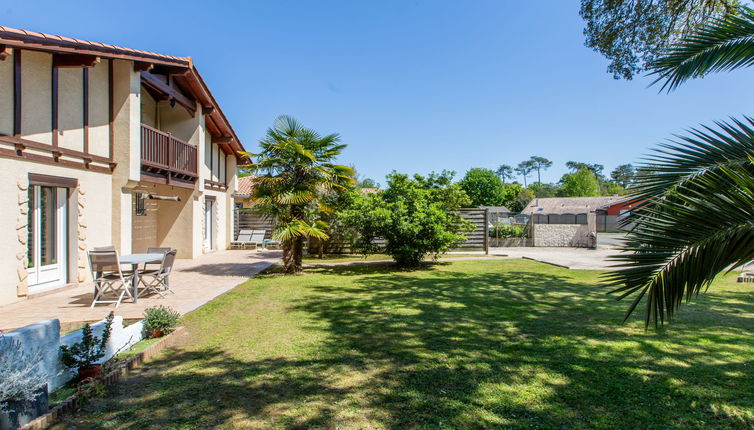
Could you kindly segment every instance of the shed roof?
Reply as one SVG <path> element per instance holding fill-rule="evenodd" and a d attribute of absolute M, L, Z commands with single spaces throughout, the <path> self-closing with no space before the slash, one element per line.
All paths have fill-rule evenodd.
<path fill-rule="evenodd" d="M 537 198 L 533 199 L 524 209 L 521 213 L 530 215 L 537 214 L 581 214 L 591 212 L 603 207 L 625 199 L 625 196 L 605 196 L 603 197 L 569 197 Z"/>

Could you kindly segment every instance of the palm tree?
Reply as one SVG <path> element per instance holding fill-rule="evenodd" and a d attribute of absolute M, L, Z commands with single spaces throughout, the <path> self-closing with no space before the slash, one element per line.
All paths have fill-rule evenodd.
<path fill-rule="evenodd" d="M 630 251 L 615 258 L 623 263 L 623 269 L 611 273 L 608 278 L 618 286 L 613 292 L 634 299 L 627 311 L 626 318 L 646 299 L 645 324 L 652 322 L 656 325 L 672 318 L 682 303 L 708 288 L 715 276 L 724 270 L 732 270 L 754 259 L 754 127 L 754 120 L 747 118 L 690 130 L 689 134 L 661 146 L 639 170 L 633 196 L 641 205 L 629 219 L 635 225 L 628 234 L 624 250 Z M 671 47 L 665 55 L 653 64 L 653 72 L 664 89 L 673 90 L 688 79 L 700 77 L 710 72 L 736 69 L 754 64 L 754 11 L 745 7 L 735 15 L 731 14 L 703 25 Z"/>
<path fill-rule="evenodd" d="M 329 191 L 343 189 L 353 181 L 354 172 L 351 167 L 331 163 L 347 145 L 337 143 L 341 140 L 337 134 L 322 136 L 315 131 L 304 127 L 291 116 L 279 116 L 267 131 L 266 136 L 260 143 L 261 153 L 248 155 L 256 157 L 256 163 L 251 166 L 258 176 L 252 195 L 255 211 L 277 221 L 272 237 L 282 242 L 284 267 L 286 274 L 302 272 L 303 241 L 308 238 L 327 239 L 326 224 L 313 220 L 308 208 L 320 206 L 324 194 Z"/>

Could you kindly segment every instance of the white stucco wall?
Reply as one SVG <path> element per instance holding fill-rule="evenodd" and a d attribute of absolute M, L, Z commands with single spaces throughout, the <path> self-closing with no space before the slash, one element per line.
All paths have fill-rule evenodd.
<path fill-rule="evenodd" d="M 82 200 L 83 206 L 79 204 L 79 210 L 83 216 L 84 228 L 79 229 L 84 233 L 81 237 L 73 237 L 68 240 L 77 241 L 85 250 L 95 246 L 111 245 L 112 200 L 110 175 L 106 174 L 24 161 L 0 158 L 0 196 L 6 196 L 6 204 L 0 206 L 0 219 L 5 220 L 6 228 L 0 228 L 0 301 L 0 305 L 20 300 L 25 297 L 18 297 L 17 286 L 19 280 L 17 253 L 26 254 L 26 247 L 19 242 L 18 222 L 25 221 L 25 215 L 21 213 L 22 208 L 28 208 L 27 192 L 19 189 L 19 180 L 28 183 L 28 173 L 35 173 L 70 178 L 78 178 L 80 187 L 84 194 Z M 70 273 L 68 278 L 76 280 L 77 274 Z M 69 259 L 77 260 L 79 255 L 69 255 Z M 79 220 L 68 220 L 73 224 Z"/>
<path fill-rule="evenodd" d="M 51 105 L 52 99 L 51 91 L 52 55 L 47 53 L 24 50 L 21 55 L 22 75 L 22 134 L 25 139 L 52 145 Z"/>
<path fill-rule="evenodd" d="M 108 60 L 102 60 L 89 70 L 89 152 L 95 155 L 105 157 L 109 157 L 109 91 Z"/>
<path fill-rule="evenodd" d="M 13 88 L 13 66 L 14 62 L 12 54 L 3 61 L 0 61 L 0 134 L 13 135 L 13 103 L 14 99 Z"/>
<path fill-rule="evenodd" d="M 62 68 L 58 70 L 58 144 L 60 147 L 74 150 L 84 152 L 84 141 L 83 118 L 84 113 L 83 104 L 83 70 L 80 68 Z"/>
<path fill-rule="evenodd" d="M 23 349 L 28 355 L 33 355 L 35 351 L 40 351 L 44 355 L 39 368 L 47 375 L 48 389 L 51 393 L 70 380 L 75 376 L 75 372 L 63 366 L 60 360 L 60 345 L 74 345 L 82 339 L 82 330 L 78 330 L 61 337 L 59 319 L 48 319 L 17 329 L 5 334 L 8 339 L 19 341 Z M 124 351 L 142 339 L 143 321 L 137 322 L 124 328 L 122 316 L 115 316 L 111 328 L 111 334 L 106 347 L 105 355 L 99 362 L 104 362 L 120 351 Z M 105 320 L 92 324 L 93 335 L 100 337 L 104 331 Z"/>

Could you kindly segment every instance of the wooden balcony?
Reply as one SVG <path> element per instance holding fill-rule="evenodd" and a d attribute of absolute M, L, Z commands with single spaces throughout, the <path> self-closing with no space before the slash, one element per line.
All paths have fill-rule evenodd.
<path fill-rule="evenodd" d="M 193 188 L 198 176 L 198 153 L 197 148 L 182 141 L 167 133 L 141 123 L 141 178 L 145 181 Z"/>

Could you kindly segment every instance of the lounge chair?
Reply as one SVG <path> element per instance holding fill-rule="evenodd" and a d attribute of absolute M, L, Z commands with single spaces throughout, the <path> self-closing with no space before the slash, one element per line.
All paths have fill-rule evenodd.
<path fill-rule="evenodd" d="M 252 230 L 240 230 L 238 236 L 235 241 L 231 241 L 231 249 L 245 249 L 246 245 L 251 243 Z"/>
<path fill-rule="evenodd" d="M 255 249 L 259 249 L 260 245 L 262 248 L 264 245 L 265 230 L 253 230 L 252 233 L 251 237 L 248 243 L 249 245 L 253 245 Z"/>

